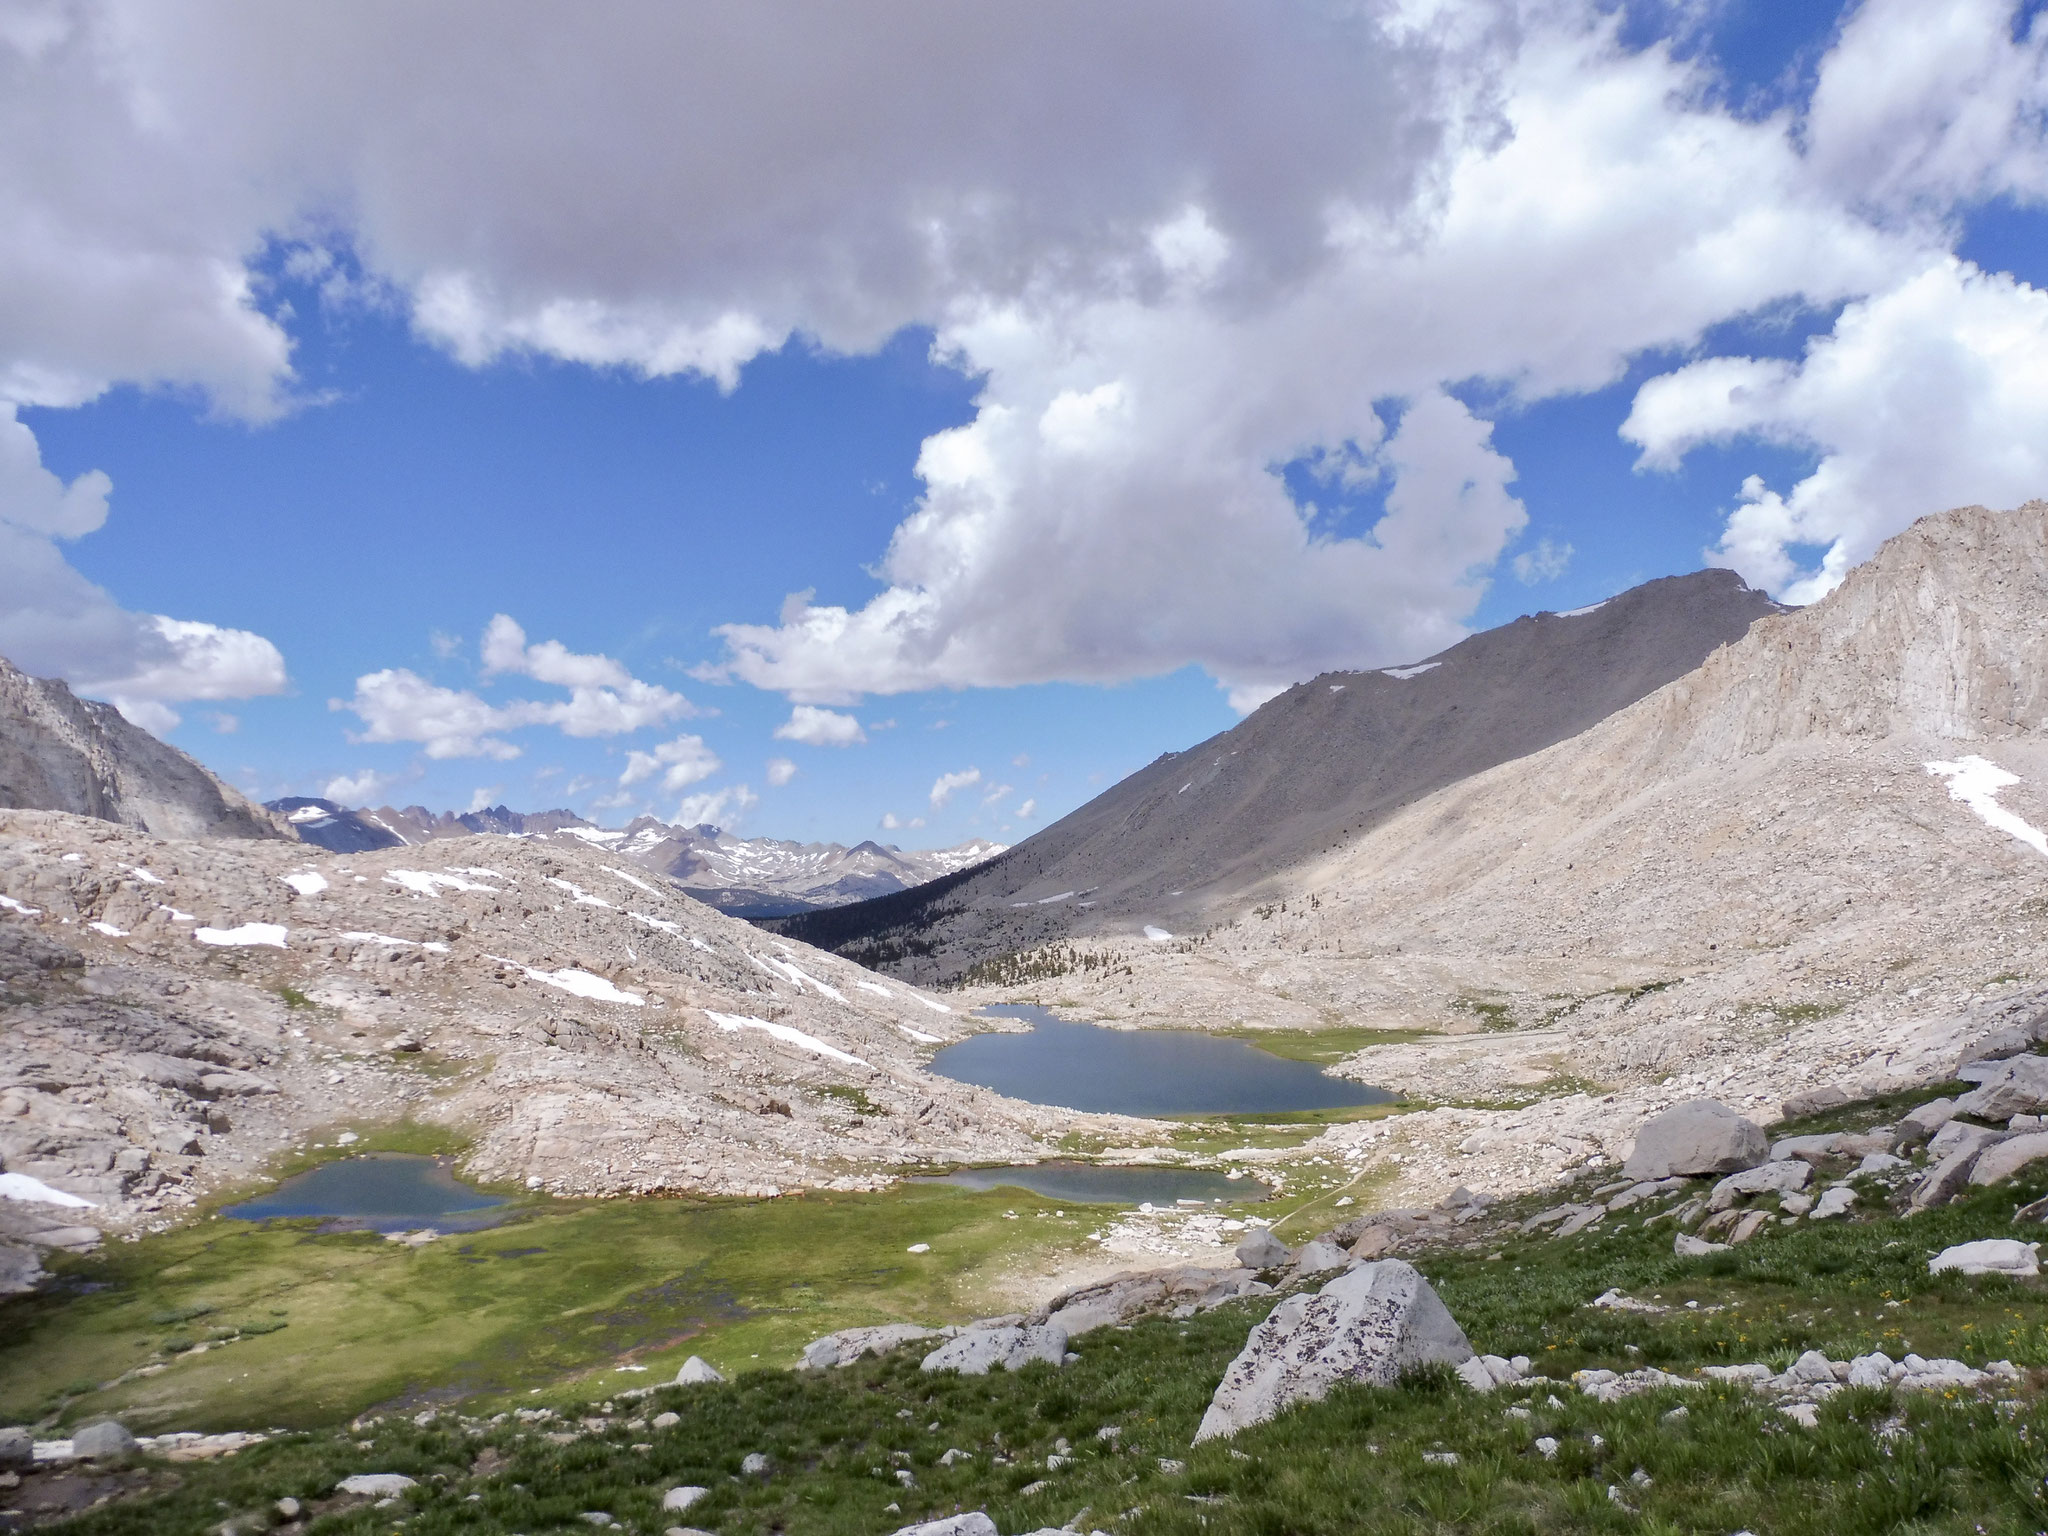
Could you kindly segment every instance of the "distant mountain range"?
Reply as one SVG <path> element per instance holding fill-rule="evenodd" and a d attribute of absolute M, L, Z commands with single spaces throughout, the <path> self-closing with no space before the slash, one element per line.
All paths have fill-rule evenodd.
<path fill-rule="evenodd" d="M 898 892 L 969 868 L 1006 850 L 1005 845 L 978 839 L 948 849 L 909 851 L 867 840 L 855 846 L 739 838 L 710 824 L 685 827 L 642 816 L 623 829 L 604 829 L 564 808 L 525 814 L 502 805 L 467 814 L 433 813 L 420 806 L 350 809 L 322 798 L 291 797 L 268 802 L 266 808 L 285 817 L 302 840 L 339 852 L 359 852 L 481 834 L 573 843 L 613 854 L 623 863 L 667 877 L 686 893 L 730 915 L 753 918 L 794 915 Z"/>

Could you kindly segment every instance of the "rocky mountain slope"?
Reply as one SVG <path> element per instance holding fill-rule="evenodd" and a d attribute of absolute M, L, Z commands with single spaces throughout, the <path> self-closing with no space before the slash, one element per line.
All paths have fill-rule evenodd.
<path fill-rule="evenodd" d="M 0 807 L 64 811 L 175 838 L 214 837 L 288 839 L 291 831 L 187 755 L 126 720 L 111 704 L 78 699 L 62 680 L 32 678 L 0 658 Z"/>
<path fill-rule="evenodd" d="M 482 836 L 346 855 L 280 841 L 178 842 L 71 814 L 7 810 L 0 828 L 0 1170 L 35 1185 L 0 1190 L 0 1237 L 62 1245 L 168 1221 L 202 1193 L 249 1177 L 276 1151 L 403 1115 L 462 1128 L 475 1137 L 470 1173 L 586 1194 L 672 1190 L 767 1195 L 795 1187 L 872 1188 L 906 1165 L 1030 1156 L 1077 1124 L 1129 1139 L 1128 1123 L 1024 1105 L 927 1074 L 925 1053 L 968 1029 L 955 1006 L 728 918 L 584 845 Z"/>
<path fill-rule="evenodd" d="M 1468 638 L 1436 656 L 1405 667 L 1321 676 L 1272 700 L 1230 730 L 1188 751 L 1167 755 L 976 871 L 907 894 L 786 922 L 781 931 L 904 975 L 928 980 L 957 978 L 973 961 L 1078 932 L 1184 931 L 1235 905 L 1241 893 L 1350 841 L 1433 791 L 1567 739 L 1691 670 L 1779 607 L 1728 570 L 1708 570 L 1650 582 L 1583 611 L 1537 614 Z"/>
<path fill-rule="evenodd" d="M 1071 972 L 1032 989 L 1095 1016 L 1143 1022 L 1441 1030 L 1441 1035 L 1362 1050 L 1341 1071 L 1462 1107 L 1329 1132 L 1327 1151 L 1360 1168 L 1399 1150 L 1403 1180 L 1421 1194 L 1455 1185 L 1518 1189 L 1590 1158 L 1622 1156 L 1639 1121 L 1676 1099 L 1709 1093 L 1762 1116 L 1817 1082 L 1869 1093 L 1945 1075 L 1962 1040 L 1993 1025 L 2048 1013 L 2048 646 L 2048 502 L 2000 514 L 1973 507 L 1929 517 L 1894 539 L 1820 604 L 1765 620 L 1693 672 L 1567 742 L 1444 788 L 1328 853 L 1252 889 L 1234 917 L 1182 943 L 1103 945 L 1118 965 Z"/>
<path fill-rule="evenodd" d="M 1004 845 L 980 838 L 948 849 L 910 851 L 869 841 L 853 846 L 763 838 L 742 839 L 711 825 L 685 827 L 642 816 L 622 829 L 603 829 L 565 809 L 523 814 L 501 806 L 462 815 L 431 813 L 421 806 L 351 810 L 325 799 L 300 797 L 267 802 L 269 809 L 287 817 L 305 840 L 341 852 L 416 845 L 443 838 L 490 834 L 586 844 L 674 881 L 685 892 L 724 912 L 743 917 L 781 916 L 859 901 L 903 890 L 963 870 L 1005 851 Z"/>

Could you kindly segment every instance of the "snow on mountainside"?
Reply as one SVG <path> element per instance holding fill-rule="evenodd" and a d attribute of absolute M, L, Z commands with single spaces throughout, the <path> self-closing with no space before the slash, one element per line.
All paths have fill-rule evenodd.
<path fill-rule="evenodd" d="M 885 895 L 966 869 L 1005 851 L 1005 846 L 981 838 L 948 849 L 909 851 L 868 841 L 850 848 L 837 844 L 739 838 L 714 826 L 681 827 L 643 816 L 622 829 L 604 829 L 564 809 L 522 814 L 501 806 L 466 814 L 432 813 L 421 807 L 349 810 L 323 798 L 290 798 L 269 802 L 270 809 L 286 816 L 304 840 L 341 852 L 424 844 L 440 839 L 484 834 L 577 843 L 616 855 L 621 861 L 669 878 L 691 895 L 729 914 L 747 917 L 786 915 Z"/>
<path fill-rule="evenodd" d="M 928 1052 L 975 1029 L 955 1006 L 716 912 L 581 840 L 479 835 L 346 854 L 282 840 L 170 841 L 83 815 L 0 809 L 0 1167 L 92 1207 L 0 1199 L 0 1295 L 42 1249 L 93 1244 L 100 1230 L 159 1226 L 283 1152 L 356 1126 L 412 1117 L 464 1131 L 472 1175 L 583 1194 L 668 1190 L 765 1196 L 796 1188 L 873 1189 L 909 1165 L 1044 1157 L 1069 1130 L 1131 1139 L 1132 1123 L 1021 1104 L 927 1073 Z"/>

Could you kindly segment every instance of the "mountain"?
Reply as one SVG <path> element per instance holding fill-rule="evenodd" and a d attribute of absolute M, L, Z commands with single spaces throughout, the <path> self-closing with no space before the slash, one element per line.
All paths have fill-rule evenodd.
<path fill-rule="evenodd" d="M 0 807 L 70 812 L 176 839 L 242 838 L 289 839 L 291 831 L 186 754 L 129 722 L 110 704 L 77 698 L 62 680 L 32 678 L 0 658 Z"/>
<path fill-rule="evenodd" d="M 836 844 L 738 838 L 713 826 L 681 827 L 643 816 L 622 829 L 603 829 L 565 809 L 523 814 L 502 806 L 460 815 L 430 812 L 421 806 L 351 810 L 325 799 L 298 797 L 267 802 L 267 808 L 286 817 L 304 840 L 340 853 L 420 844 L 452 837 L 496 835 L 582 844 L 669 879 L 691 896 L 732 915 L 751 918 L 782 916 L 864 900 L 913 887 L 970 867 L 1003 852 L 1004 845 L 977 839 L 949 849 L 910 851 L 868 840 L 851 848 Z"/>
<path fill-rule="evenodd" d="M 1649 582 L 1587 609 L 1522 617 L 1409 666 L 1319 676 L 1269 701 L 1236 726 L 1190 750 L 1165 756 L 985 865 L 913 892 L 780 922 L 777 930 L 875 965 L 931 980 L 958 978 L 973 962 L 1081 932 L 1181 932 L 1274 875 L 1328 852 L 1438 789 L 1566 740 L 1686 673 L 1782 608 L 1731 571 L 1715 569 Z"/>
<path fill-rule="evenodd" d="M 967 993 L 968 1002 L 1046 993 L 1097 1020 L 1356 1031 L 1331 1060 L 1379 1029 L 1404 1033 L 1346 1056 L 1336 1070 L 1429 1101 L 1491 1106 L 1404 1116 L 1395 1139 L 1339 1127 L 1315 1150 L 1333 1158 L 1400 1150 L 1404 1202 L 1458 1185 L 1505 1189 L 1590 1154 L 1619 1158 L 1643 1117 L 1681 1098 L 1711 1095 L 1762 1118 L 1818 1083 L 1872 1096 L 1947 1078 L 1970 1037 L 2009 1025 L 2048 1040 L 2048 505 L 2048 501 L 2004 513 L 1969 507 L 1928 517 L 1892 539 L 1820 603 L 1761 620 L 1701 666 L 1568 740 L 1445 786 L 1315 857 L 1275 872 L 1174 945 L 1098 933 L 1087 961 L 1050 949 L 995 970 L 1033 982 Z"/>
<path fill-rule="evenodd" d="M 910 1164 L 1046 1157 L 1074 1129 L 1130 1137 L 1128 1122 L 1021 1104 L 926 1072 L 928 1051 L 976 1029 L 955 1007 L 722 915 L 578 840 L 477 834 L 410 847 L 340 852 L 279 840 L 167 841 L 135 829 L 59 812 L 0 809 L 0 1168 L 96 1205 L 93 1211 L 0 1198 L 0 1286 L 35 1250 L 97 1241 L 95 1229 L 159 1227 L 289 1150 L 357 1126 L 415 1119 L 460 1130 L 473 1176 L 583 1194 L 685 1191 L 761 1196 L 800 1187 L 880 1188 Z"/>

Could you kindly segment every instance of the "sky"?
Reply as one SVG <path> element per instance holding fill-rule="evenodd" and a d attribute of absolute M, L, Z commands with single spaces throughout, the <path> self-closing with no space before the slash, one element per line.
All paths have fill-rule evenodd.
<path fill-rule="evenodd" d="M 0 656 L 117 706 L 249 792 L 446 808 L 567 806 L 608 825 L 643 813 L 752 835 L 925 846 L 1027 836 L 1161 753 L 1188 747 L 1316 672 L 1417 661 L 1477 629 L 1712 563 L 1794 604 L 1821 597 L 1886 537 L 1934 510 L 2048 497 L 2048 16 L 2037 0 L 1205 3 L 1199 0 L 763 3 L 734 8 L 432 0 L 351 5 L 0 0 Z"/>

